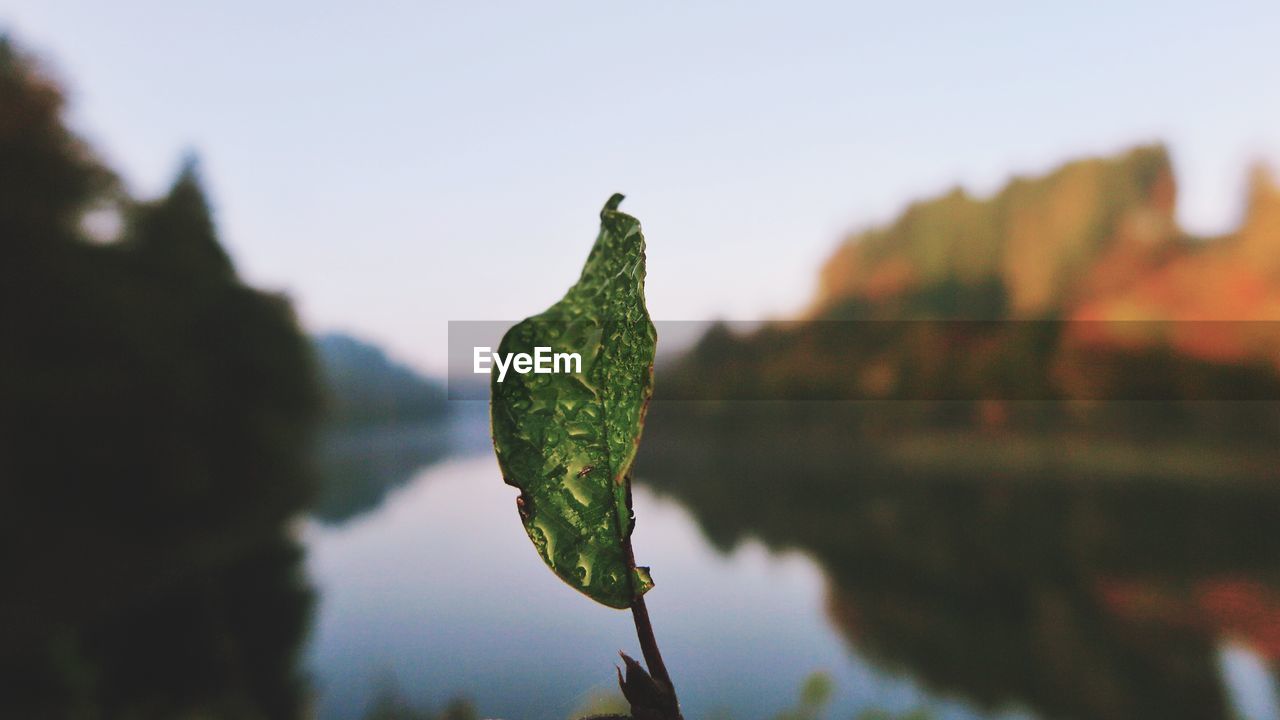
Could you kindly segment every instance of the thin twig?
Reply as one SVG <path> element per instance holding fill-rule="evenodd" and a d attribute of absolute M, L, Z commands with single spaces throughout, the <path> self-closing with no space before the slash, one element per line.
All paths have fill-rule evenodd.
<path fill-rule="evenodd" d="M 642 594 L 635 594 L 631 605 L 631 609 L 641 650 L 650 674 L 654 679 L 659 681 L 675 696 L 674 686 L 661 655 Z M 625 556 L 629 567 L 633 570 L 632 581 L 634 585 L 634 569 L 636 565 L 631 540 L 628 536 L 624 543 Z"/>
<path fill-rule="evenodd" d="M 640 646 L 651 676 L 656 680 L 660 682 L 675 696 L 674 687 L 661 655 L 643 597 L 638 595 L 632 602 L 631 608 Z"/>

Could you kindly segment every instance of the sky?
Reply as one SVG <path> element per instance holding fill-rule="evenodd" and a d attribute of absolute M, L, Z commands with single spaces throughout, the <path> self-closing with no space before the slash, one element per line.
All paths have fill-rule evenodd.
<path fill-rule="evenodd" d="M 1180 219 L 1193 233 L 1227 232 L 1241 215 L 1247 167 L 1257 160 L 1280 163 L 1280 3 L 1274 2 L 784 2 L 651 0 L 641 3 L 565 2 L 351 2 L 0 0 L 0 26 L 41 58 L 70 91 L 70 121 L 142 197 L 163 193 L 187 150 L 198 152 L 225 243 L 249 282 L 291 295 L 308 329 L 347 331 L 426 371 L 443 371 L 449 320 L 517 320 L 551 305 L 575 279 L 595 234 L 599 208 L 614 191 L 628 194 L 622 208 L 641 218 L 649 243 L 648 301 L 655 320 L 764 319 L 794 315 L 811 300 L 820 264 L 846 233 L 891 220 L 907 203 L 961 185 L 980 195 L 996 191 L 1011 175 L 1043 172 L 1068 159 L 1160 140 L 1170 145 L 1180 186 Z"/>

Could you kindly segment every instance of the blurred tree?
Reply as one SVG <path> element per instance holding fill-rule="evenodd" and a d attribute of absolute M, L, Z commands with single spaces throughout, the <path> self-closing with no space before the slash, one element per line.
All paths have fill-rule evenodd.
<path fill-rule="evenodd" d="M 170 192 L 157 202 L 137 203 L 124 196 L 113 176 L 62 122 L 62 94 L 9 40 L 0 39 L 0 348 L 0 558 L 7 575 L 0 592 L 0 718 L 290 718 L 304 715 L 305 689 L 295 659 L 307 627 L 311 594 L 302 575 L 302 550 L 288 526 L 310 501 L 313 483 L 306 466 L 317 401 L 311 350 L 284 298 L 261 293 L 240 283 L 220 242 L 193 161 L 186 161 Z M 118 206 L 127 223 L 120 243 L 91 242 L 82 229 L 86 211 L 105 204 Z"/>
<path fill-rule="evenodd" d="M 235 275 L 231 260 L 218 242 L 210 208 L 198 175 L 198 160 L 193 154 L 184 159 L 179 173 L 167 196 L 157 202 L 140 205 L 135 215 L 133 232 L 130 237 L 140 263 L 157 281 L 166 277 L 175 285 L 197 282 L 206 283 L 224 283 L 233 279 Z"/>
<path fill-rule="evenodd" d="M 78 240 L 78 215 L 89 203 L 115 187 L 114 176 L 101 165 L 82 141 L 67 130 L 61 119 L 64 100 L 59 88 L 28 59 L 22 55 L 7 36 L 0 35 L 0 238 L 9 252 L 57 243 L 69 243 Z"/>

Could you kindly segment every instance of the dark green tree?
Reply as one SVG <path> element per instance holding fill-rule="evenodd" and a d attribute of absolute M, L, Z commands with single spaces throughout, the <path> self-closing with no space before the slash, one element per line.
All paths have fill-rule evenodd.
<path fill-rule="evenodd" d="M 302 716 L 306 693 L 295 659 L 307 627 L 311 593 L 302 575 L 302 550 L 288 526 L 309 504 L 313 486 L 306 462 L 317 403 L 311 350 L 285 298 L 262 293 L 241 283 L 222 247 L 193 161 L 186 162 L 169 194 L 155 202 L 133 202 L 62 120 L 62 95 L 8 40 L 0 40 L 0 337 L 0 560 L 7 576 L 0 589 L 0 717 L 62 718 L 288 718 Z M 87 209 L 114 206 L 123 220 L 123 238 L 107 245 L 91 240 L 82 229 Z"/>

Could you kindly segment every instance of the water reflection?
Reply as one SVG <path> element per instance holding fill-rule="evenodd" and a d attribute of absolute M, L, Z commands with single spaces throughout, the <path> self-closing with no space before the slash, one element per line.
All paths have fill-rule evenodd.
<path fill-rule="evenodd" d="M 332 424 L 326 428 L 317 450 L 315 462 L 320 480 L 320 492 L 312 511 L 313 517 L 329 524 L 341 524 L 378 508 L 389 494 L 408 483 L 419 471 L 452 457 L 468 456 L 488 450 L 484 402 L 455 402 L 449 419 L 375 425 Z"/>
<path fill-rule="evenodd" d="M 377 508 L 389 493 L 408 482 L 419 469 L 438 463 L 451 454 L 449 427 L 434 423 L 366 428 L 329 428 L 317 454 L 322 489 L 312 514 L 326 523 L 342 523 Z"/>
<path fill-rule="evenodd" d="M 320 720 L 360 717 L 376 703 L 378 688 L 392 678 L 410 705 L 440 708 L 456 697 L 469 698 L 483 717 L 563 720 L 593 697 L 613 691 L 616 650 L 638 652 L 629 615 L 596 605 L 567 589 L 537 559 L 514 512 L 514 491 L 501 483 L 496 464 L 487 450 L 487 424 L 455 423 L 455 443 L 486 452 L 425 465 L 375 509 L 337 524 L 312 523 L 306 532 L 309 573 L 321 592 L 308 660 L 315 680 Z M 967 704 L 924 693 L 907 675 L 876 670 L 846 648 L 824 612 L 825 581 L 819 567 L 798 553 L 773 551 L 749 541 L 726 553 L 706 542 L 692 516 L 671 498 L 654 495 L 641 477 L 636 491 L 638 555 L 656 568 L 658 586 L 648 597 L 669 665 L 686 686 L 681 696 L 688 717 L 769 718 L 792 706 L 798 690 L 813 670 L 827 671 L 836 683 L 832 717 L 851 717 L 862 710 L 881 707 L 903 712 L 926 706 L 935 718 L 971 718 L 985 715 Z"/>
<path fill-rule="evenodd" d="M 1154 457 L 1145 470 L 1105 443 L 1086 444 L 1102 461 L 1061 440 L 1002 436 L 931 438 L 918 432 L 842 438 L 857 419 L 813 415 L 792 405 L 737 407 L 732 418 L 675 404 L 655 405 L 639 468 L 637 546 L 641 561 L 655 565 L 659 587 L 649 598 L 673 671 L 681 673 L 689 716 L 770 717 L 788 707 L 808 672 L 829 671 L 838 690 L 831 716 L 849 717 L 868 708 L 927 709 L 931 717 L 1276 718 L 1276 662 L 1280 649 L 1280 518 L 1273 478 L 1243 454 L 1230 461 L 1205 448 L 1197 461 Z M 440 708 L 455 695 L 469 697 L 486 717 L 563 718 L 587 696 L 610 689 L 611 651 L 634 644 L 626 615 L 597 607 L 562 588 L 529 549 L 488 449 L 482 404 L 475 404 L 469 420 L 453 423 L 448 448 L 467 448 L 462 457 L 431 458 L 393 484 L 375 509 L 308 530 L 309 569 L 323 593 L 312 649 L 322 719 L 359 717 L 380 680 L 391 674 L 414 703 Z M 1016 463 L 983 471 L 991 444 L 1036 472 L 1015 472 Z M 959 447 L 969 462 L 946 462 L 946 453 Z M 1203 469 L 1215 461 L 1222 470 L 1215 479 Z M 351 457 L 368 457 L 376 442 Z"/>
<path fill-rule="evenodd" d="M 688 505 L 709 537 L 723 549 L 752 536 L 774 547 L 799 548 L 818 560 L 827 576 L 826 612 L 851 649 L 885 669 L 907 673 L 938 693 L 958 695 L 988 709 L 1022 704 L 1047 717 L 1134 718 L 1229 718 L 1238 695 L 1224 679 L 1219 649 L 1226 641 L 1250 650 L 1273 679 L 1280 646 L 1280 508 L 1272 468 L 1239 463 L 1239 452 L 1221 456 L 1219 477 L 1207 478 L 1188 460 L 1186 473 L 1172 472 L 1153 455 L 1151 466 L 1076 459 L 1069 441 L 973 435 L 955 441 L 957 462 L 946 462 L 945 443 L 936 443 L 931 457 L 915 437 L 914 457 L 897 452 L 909 438 L 854 436 L 845 429 L 859 425 L 850 408 L 748 405 L 729 413 L 656 405 L 640 467 L 650 481 Z M 965 461 L 994 448 L 1006 459 L 1032 452 L 1037 473 L 996 472 Z M 1095 440 L 1091 452 L 1124 454 Z M 1200 462 L 1213 462 L 1220 450 L 1204 448 Z"/>

